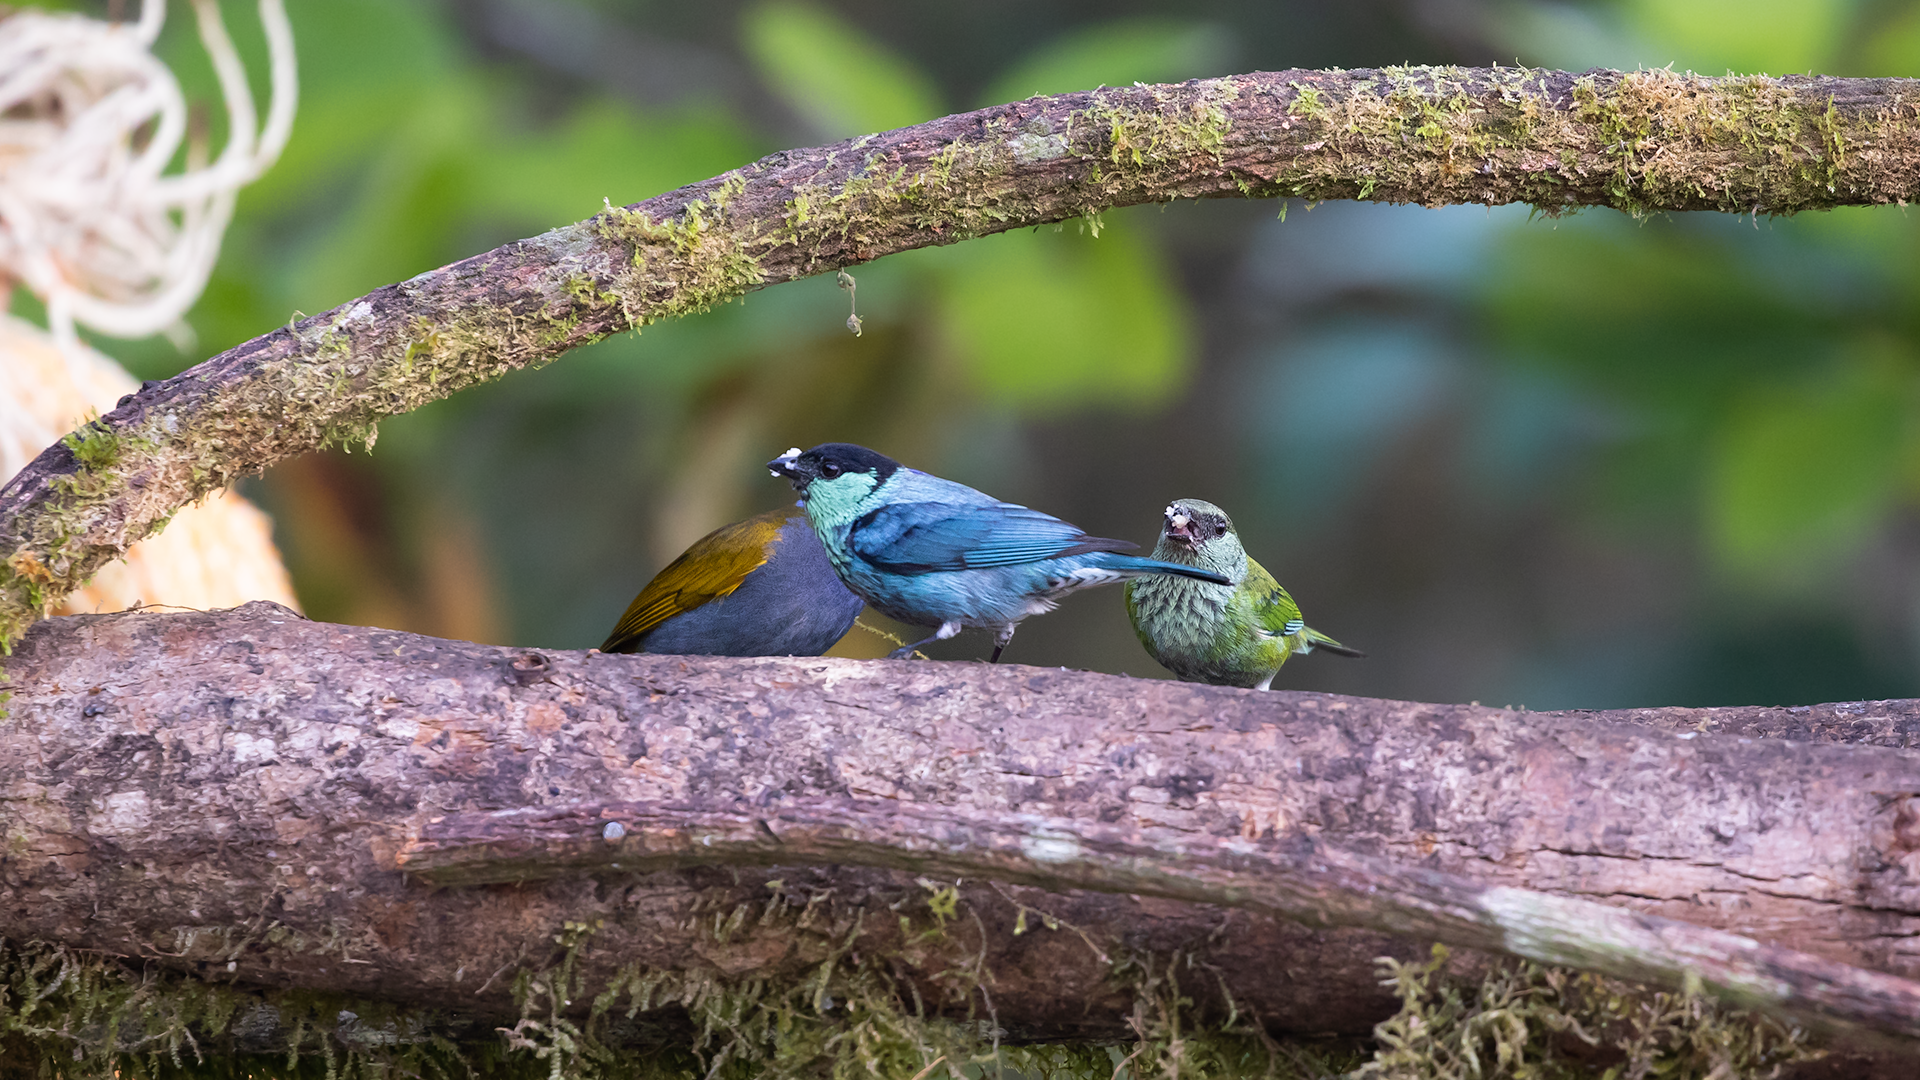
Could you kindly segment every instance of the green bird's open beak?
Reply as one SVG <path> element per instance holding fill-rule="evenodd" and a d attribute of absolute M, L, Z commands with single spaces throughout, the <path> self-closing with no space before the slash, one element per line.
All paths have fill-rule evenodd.
<path fill-rule="evenodd" d="M 1168 539 L 1189 547 L 1196 547 L 1198 539 L 1193 516 L 1178 504 L 1166 507 L 1164 533 Z"/>

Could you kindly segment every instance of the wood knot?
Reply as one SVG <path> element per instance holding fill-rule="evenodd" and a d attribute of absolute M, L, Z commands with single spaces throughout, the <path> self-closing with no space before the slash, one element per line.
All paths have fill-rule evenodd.
<path fill-rule="evenodd" d="M 1920 850 L 1920 805 L 1916 805 L 1920 800 L 1910 795 L 1898 800 L 1891 808 L 1893 812 L 1889 830 L 1885 836 L 1884 853 L 1895 857 Z"/>
<path fill-rule="evenodd" d="M 514 683 L 523 686 L 546 680 L 553 670 L 551 662 L 542 654 L 530 651 L 517 656 L 509 663 L 509 675 Z"/>
<path fill-rule="evenodd" d="M 1920 880 L 1920 793 L 1901 793 L 1887 798 L 1873 823 L 1870 834 L 1872 847 L 1886 869 L 1899 873 L 1908 881 Z"/>

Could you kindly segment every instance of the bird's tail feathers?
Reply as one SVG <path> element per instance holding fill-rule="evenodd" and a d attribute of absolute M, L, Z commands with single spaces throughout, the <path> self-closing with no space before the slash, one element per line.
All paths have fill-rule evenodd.
<path fill-rule="evenodd" d="M 1166 574 L 1186 577 L 1224 585 L 1231 585 L 1233 581 L 1222 574 L 1187 565 L 1143 557 L 1114 554 L 1109 554 L 1099 563 L 1103 568 L 1135 576 L 1149 574 Z"/>
<path fill-rule="evenodd" d="M 1355 658 L 1364 658 L 1367 654 L 1360 650 L 1345 646 L 1333 639 L 1311 628 L 1306 628 L 1305 635 L 1314 649 L 1327 651 L 1338 655 Z"/>

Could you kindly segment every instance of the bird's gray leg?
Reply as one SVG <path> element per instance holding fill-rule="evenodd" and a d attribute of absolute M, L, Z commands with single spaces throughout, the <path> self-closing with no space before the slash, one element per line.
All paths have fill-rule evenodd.
<path fill-rule="evenodd" d="M 1018 624 L 1008 624 L 996 636 L 996 644 L 988 663 L 997 663 L 1004 649 L 1011 639 Z"/>
<path fill-rule="evenodd" d="M 1273 680 L 1277 675 L 1277 668 L 1275 672 L 1270 673 L 1253 688 L 1260 691 L 1269 691 Z"/>
<path fill-rule="evenodd" d="M 888 658 L 897 660 L 911 658 L 915 650 L 922 646 L 936 641 L 949 639 L 961 631 L 961 624 L 957 622 L 945 622 L 932 635 L 916 642 L 904 646 L 889 653 Z"/>

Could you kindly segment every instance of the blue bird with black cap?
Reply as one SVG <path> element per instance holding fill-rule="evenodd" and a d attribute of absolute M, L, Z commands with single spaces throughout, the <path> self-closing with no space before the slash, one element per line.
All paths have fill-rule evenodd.
<path fill-rule="evenodd" d="M 1227 577 L 1207 569 L 1121 553 L 1138 546 L 1125 541 L 1091 536 L 1076 526 L 1036 510 L 995 499 L 975 489 L 910 468 L 863 446 L 829 442 L 804 451 L 795 448 L 767 463 L 773 475 L 787 479 L 804 498 L 807 518 L 845 586 L 879 611 L 906 624 L 934 629 L 930 636 L 894 651 L 891 658 L 907 658 L 921 645 L 952 637 L 965 628 L 990 629 L 996 637 L 991 662 L 998 660 L 1022 619 L 1052 610 L 1064 595 L 1085 588 L 1161 573 L 1229 585 Z"/>

